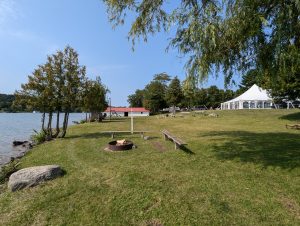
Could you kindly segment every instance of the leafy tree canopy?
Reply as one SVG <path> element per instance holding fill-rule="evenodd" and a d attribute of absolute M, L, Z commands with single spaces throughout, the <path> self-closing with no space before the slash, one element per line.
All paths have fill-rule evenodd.
<path fill-rule="evenodd" d="M 141 90 L 137 89 L 134 94 L 128 96 L 128 102 L 130 105 L 130 107 L 143 107 L 144 95 L 144 90 Z"/>
<path fill-rule="evenodd" d="M 162 72 L 164 73 L 160 73 L 155 75 L 154 76 L 153 80 L 156 81 L 160 82 L 165 85 L 167 85 L 168 82 L 172 80 L 171 79 L 170 74 L 169 76 L 166 72 Z"/>
<path fill-rule="evenodd" d="M 182 89 L 181 86 L 180 81 L 176 76 L 170 83 L 170 84 L 166 92 L 166 100 L 169 106 L 177 106 L 182 101 L 183 97 Z"/>
<path fill-rule="evenodd" d="M 145 107 L 151 111 L 152 113 L 156 113 L 163 108 L 166 107 L 166 103 L 165 98 L 166 89 L 164 85 L 161 82 L 157 81 L 151 81 L 147 86 L 146 84 L 145 90 L 144 107 Z"/>

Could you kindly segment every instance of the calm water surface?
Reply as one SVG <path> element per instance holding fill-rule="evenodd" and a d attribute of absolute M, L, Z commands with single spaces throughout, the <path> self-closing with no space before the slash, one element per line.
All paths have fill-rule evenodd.
<path fill-rule="evenodd" d="M 13 150 L 12 147 L 12 142 L 15 140 L 28 140 L 35 130 L 40 131 L 41 125 L 41 118 L 42 114 L 38 113 L 0 113 L 0 155 L 10 156 Z M 69 125 L 73 125 L 72 121 L 79 121 L 85 118 L 85 115 L 82 113 L 74 113 L 70 114 Z M 63 120 L 61 117 L 61 121 Z"/>

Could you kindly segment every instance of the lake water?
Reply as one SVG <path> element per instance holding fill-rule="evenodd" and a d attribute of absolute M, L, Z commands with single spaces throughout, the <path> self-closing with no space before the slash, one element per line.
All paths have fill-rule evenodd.
<path fill-rule="evenodd" d="M 42 113 L 0 113 L 0 156 L 10 156 L 13 154 L 12 143 L 15 140 L 28 140 L 35 130 L 40 132 L 41 126 L 41 119 Z M 86 118 L 84 113 L 71 113 L 69 120 L 69 125 L 73 125 L 72 121 L 79 121 Z M 61 117 L 61 121 L 64 119 Z"/>

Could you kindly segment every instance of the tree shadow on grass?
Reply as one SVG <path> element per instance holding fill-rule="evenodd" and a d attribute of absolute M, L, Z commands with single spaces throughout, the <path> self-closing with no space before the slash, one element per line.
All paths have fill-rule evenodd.
<path fill-rule="evenodd" d="M 285 115 L 280 117 L 280 119 L 283 119 L 293 121 L 300 121 L 300 112 L 295 112 L 297 113 L 293 113 Z"/>
<path fill-rule="evenodd" d="M 69 135 L 64 138 L 65 139 L 72 139 L 76 138 L 89 139 L 109 138 L 110 139 L 124 139 L 124 137 L 140 137 L 140 134 L 138 133 L 134 133 L 133 136 L 130 132 L 126 133 L 115 133 L 115 137 L 113 138 L 111 138 L 111 133 L 96 132 L 94 133 L 86 133 L 78 135 Z M 151 136 L 150 135 L 149 140 L 154 140 L 159 138 L 155 136 Z"/>
<path fill-rule="evenodd" d="M 116 119 L 108 120 L 110 119 L 106 119 L 98 123 L 114 123 L 127 121 L 124 119 Z"/>
<path fill-rule="evenodd" d="M 214 132 L 205 134 L 204 136 L 212 137 L 216 143 L 213 147 L 213 151 L 217 158 L 221 160 L 229 160 L 238 159 L 242 162 L 248 162 L 262 165 L 265 167 L 271 166 L 278 167 L 285 169 L 292 169 L 300 167 L 300 134 L 282 133 L 258 133 L 242 131 L 223 131 L 221 132 Z"/>
<path fill-rule="evenodd" d="M 194 152 L 190 150 L 187 146 L 183 145 L 180 147 L 181 150 L 188 154 L 192 155 L 196 154 Z"/>

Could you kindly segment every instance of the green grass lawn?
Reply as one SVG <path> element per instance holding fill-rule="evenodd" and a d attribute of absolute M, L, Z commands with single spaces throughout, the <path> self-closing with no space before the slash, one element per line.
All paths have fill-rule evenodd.
<path fill-rule="evenodd" d="M 118 135 L 117 139 L 131 139 L 139 148 L 126 152 L 117 153 L 102 151 L 110 140 L 110 135 L 101 135 L 100 130 L 129 130 L 131 121 L 123 119 L 108 122 L 79 125 L 70 128 L 67 138 L 43 144 L 33 149 L 21 162 L 20 168 L 48 164 L 60 164 L 66 172 L 65 176 L 36 187 L 12 193 L 2 186 L 0 197 L 0 225 L 177 225 L 300 225 L 300 131 L 286 129 L 285 124 L 300 121 L 300 112 L 296 110 L 262 110 L 244 111 L 219 111 L 220 118 L 211 118 L 201 115 L 159 119 L 152 117 L 135 119 L 135 130 L 152 130 L 151 140 L 143 140 L 137 135 Z M 171 142 L 163 140 L 160 131 L 165 128 L 188 143 L 185 150 L 174 150 L 174 146 Z"/>

